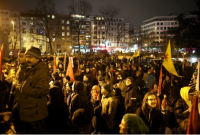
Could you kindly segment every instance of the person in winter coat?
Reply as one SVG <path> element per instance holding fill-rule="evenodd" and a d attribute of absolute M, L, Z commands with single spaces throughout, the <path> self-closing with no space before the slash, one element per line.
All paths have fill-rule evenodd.
<path fill-rule="evenodd" d="M 148 76 L 147 74 L 146 81 L 147 81 L 146 84 L 146 88 L 150 88 L 152 85 L 156 80 L 155 75 L 154 77 L 153 72 L 150 68 L 148 71 Z"/>
<path fill-rule="evenodd" d="M 47 96 L 49 89 L 49 78 L 48 67 L 41 60 L 41 53 L 40 49 L 35 47 L 31 47 L 31 48 L 27 50 L 25 54 L 26 56 L 26 61 L 29 67 L 25 73 L 25 79 L 20 85 L 19 93 L 18 98 L 20 119 L 24 122 L 27 127 L 26 128 L 25 133 L 47 133 L 45 119 L 48 115 L 47 106 Z"/>
<path fill-rule="evenodd" d="M 127 88 L 125 96 L 125 112 L 128 113 L 135 113 L 137 109 L 138 103 L 138 97 L 137 88 L 133 83 L 133 79 L 132 77 L 128 77 L 126 80 L 126 84 Z"/>
<path fill-rule="evenodd" d="M 120 134 L 145 134 L 149 132 L 149 130 L 145 123 L 144 122 L 140 117 L 135 114 L 133 114 L 127 113 L 129 114 L 125 114 L 122 119 L 120 126 L 119 124 L 120 130 Z"/>
<path fill-rule="evenodd" d="M 94 85 L 92 88 L 91 93 L 91 97 L 90 102 L 92 103 L 94 111 L 94 115 L 92 119 L 92 125 L 94 130 L 93 132 L 94 134 L 99 132 L 100 130 L 100 117 L 101 111 L 100 113 L 101 98 L 101 91 L 98 85 Z"/>
<path fill-rule="evenodd" d="M 130 72 L 128 70 L 127 64 L 126 66 L 124 63 L 123 67 L 122 78 L 123 80 L 130 76 Z"/>
<path fill-rule="evenodd" d="M 83 82 L 84 86 L 83 90 L 86 91 L 88 99 L 88 101 L 91 97 L 91 90 L 92 86 L 90 78 L 91 77 L 87 74 L 85 74 L 83 78 Z"/>
<path fill-rule="evenodd" d="M 117 83 L 112 87 L 117 88 L 118 88 L 122 91 L 121 92 L 123 99 L 125 97 L 126 89 L 126 80 L 122 80 L 122 76 L 123 75 L 119 74 L 117 76 Z"/>
<path fill-rule="evenodd" d="M 65 104 L 66 102 L 67 106 L 69 106 L 71 102 L 72 88 L 73 82 L 69 81 L 71 82 L 69 82 L 66 84 L 66 88 L 64 92 L 65 99 L 64 97 L 65 100 Z"/>
<path fill-rule="evenodd" d="M 182 87 L 188 86 L 189 84 L 194 71 L 192 68 L 191 66 L 190 68 L 190 63 L 189 62 L 185 62 L 185 65 L 183 73 L 182 82 Z"/>
<path fill-rule="evenodd" d="M 115 125 L 115 129 L 114 127 L 115 131 L 114 133 L 117 133 L 115 134 L 119 133 L 119 125 L 121 121 L 124 114 L 125 114 L 124 99 L 121 94 L 121 90 L 118 88 L 114 89 L 115 93 L 114 91 L 115 94 L 114 97 L 113 97 L 116 103 L 116 110 Z"/>
<path fill-rule="evenodd" d="M 162 95 L 170 96 L 169 95 L 170 93 L 169 94 L 169 90 L 171 86 L 171 83 L 170 78 L 167 74 L 165 78 L 165 79 L 162 84 Z M 163 97 L 164 97 L 165 96 L 163 96 Z"/>
<path fill-rule="evenodd" d="M 109 133 L 113 133 L 115 123 L 116 109 L 116 103 L 112 96 L 111 97 L 111 92 L 110 85 L 108 84 L 104 84 L 101 89 L 101 94 L 103 95 L 101 101 L 101 114 L 100 118 L 101 122 L 101 131 L 99 132 L 107 134 Z"/>
<path fill-rule="evenodd" d="M 73 90 L 75 94 L 72 98 L 69 108 L 70 118 L 71 119 L 74 112 L 78 109 L 82 108 L 86 108 L 87 100 L 88 102 L 87 95 L 86 91 L 83 91 L 84 84 L 83 83 L 79 81 L 75 81 L 75 82 L 72 86 L 72 90 Z"/>
<path fill-rule="evenodd" d="M 165 115 L 166 119 L 166 121 L 168 128 L 169 126 L 171 130 L 172 129 L 178 126 L 178 122 L 177 124 L 174 113 L 174 107 L 176 102 L 180 97 L 180 93 L 178 88 L 177 87 L 173 87 L 169 90 L 171 91 L 169 93 L 171 94 L 167 97 L 166 95 L 164 99 L 165 99 L 167 103 L 166 112 L 166 117 Z"/>
<path fill-rule="evenodd" d="M 145 123 L 149 129 L 149 132 L 147 133 L 154 134 L 163 134 L 165 131 L 166 123 L 164 119 L 163 114 L 159 111 L 161 110 L 157 110 L 157 98 L 154 92 L 147 92 L 144 97 L 143 102 L 141 107 L 137 109 L 136 113 Z"/>
<path fill-rule="evenodd" d="M 15 129 L 17 133 L 23 133 L 22 121 L 20 120 L 19 113 L 18 95 L 18 93 L 19 85 L 25 80 L 25 76 L 24 76 L 26 69 L 27 71 L 27 66 L 25 54 L 25 51 L 20 51 L 18 54 L 18 58 L 19 68 L 16 74 L 16 78 L 14 82 L 13 80 L 13 85 L 14 89 L 13 89 L 12 93 L 14 97 L 14 104 L 12 112 L 13 116 L 13 122 Z"/>
<path fill-rule="evenodd" d="M 185 87 L 187 88 L 183 87 L 185 88 L 181 88 L 180 95 L 182 96 L 178 99 L 177 100 L 174 106 L 174 112 L 177 123 L 180 124 L 184 119 L 189 118 L 189 114 L 191 106 L 191 102 L 188 98 L 188 94 L 190 89 L 190 87 Z"/>
<path fill-rule="evenodd" d="M 69 129 L 71 131 L 68 133 L 73 134 L 91 134 L 91 128 L 92 130 L 91 124 L 87 121 L 89 121 L 86 113 L 86 110 L 82 108 L 79 109 L 77 109 L 73 114 L 71 122 L 72 120 L 72 127 L 73 128 Z"/>
<path fill-rule="evenodd" d="M 53 87 L 49 89 L 49 95 L 48 110 L 49 116 L 48 114 L 47 121 L 47 127 L 48 133 L 53 134 L 60 133 L 64 133 L 64 123 L 67 117 L 64 116 L 67 116 L 67 112 L 64 101 L 64 95 L 60 86 L 59 87 L 60 83 L 57 81 L 56 80 L 53 84 Z"/>

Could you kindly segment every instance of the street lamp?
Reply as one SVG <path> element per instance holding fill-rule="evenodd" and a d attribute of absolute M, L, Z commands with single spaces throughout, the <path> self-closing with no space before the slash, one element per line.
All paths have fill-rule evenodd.
<path fill-rule="evenodd" d="M 11 23 L 13 24 L 13 32 L 14 30 L 14 23 L 16 22 L 12 21 Z"/>

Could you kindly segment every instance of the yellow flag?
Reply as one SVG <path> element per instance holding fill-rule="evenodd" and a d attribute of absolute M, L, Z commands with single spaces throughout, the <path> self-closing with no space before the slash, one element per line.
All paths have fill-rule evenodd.
<path fill-rule="evenodd" d="M 140 56 L 140 49 L 138 49 L 133 55 L 132 57 L 136 57 Z"/>
<path fill-rule="evenodd" d="M 178 75 L 174 66 L 171 55 L 171 49 L 170 40 L 169 43 L 164 57 L 163 64 L 162 64 L 166 69 L 168 72 L 176 76 L 180 77 L 182 77 Z"/>

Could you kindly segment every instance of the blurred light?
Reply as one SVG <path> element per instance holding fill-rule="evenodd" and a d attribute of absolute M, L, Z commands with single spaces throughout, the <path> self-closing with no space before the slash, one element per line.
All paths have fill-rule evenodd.
<path fill-rule="evenodd" d="M 197 62 L 197 58 L 196 57 L 192 57 L 191 60 L 192 63 Z"/>
<path fill-rule="evenodd" d="M 177 58 L 182 62 L 183 60 L 183 58 Z"/>
<path fill-rule="evenodd" d="M 195 51 L 194 49 L 192 53 L 195 53 Z"/>
<path fill-rule="evenodd" d="M 71 49 L 72 47 L 73 46 L 68 47 Z"/>
<path fill-rule="evenodd" d="M 150 56 L 153 57 L 153 55 Z"/>

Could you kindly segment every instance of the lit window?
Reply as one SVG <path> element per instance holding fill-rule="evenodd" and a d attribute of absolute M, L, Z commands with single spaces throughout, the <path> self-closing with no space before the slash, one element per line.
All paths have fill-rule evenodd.
<path fill-rule="evenodd" d="M 47 15 L 48 18 L 50 18 L 50 15 Z"/>
<path fill-rule="evenodd" d="M 62 36 L 65 36 L 65 32 L 62 32 Z"/>
<path fill-rule="evenodd" d="M 34 42 L 34 38 L 32 36 L 30 39 L 31 42 Z"/>
<path fill-rule="evenodd" d="M 26 37 L 23 37 L 23 42 L 26 42 L 27 41 Z"/>
<path fill-rule="evenodd" d="M 33 22 L 31 20 L 30 25 L 33 25 Z"/>
<path fill-rule="evenodd" d="M 61 24 L 64 24 L 64 20 L 60 21 L 63 23 Z"/>
<path fill-rule="evenodd" d="M 70 24 L 69 20 L 68 22 L 67 20 L 67 24 Z"/>
<path fill-rule="evenodd" d="M 55 15 L 52 15 L 52 19 L 55 19 Z"/>
<path fill-rule="evenodd" d="M 67 32 L 67 36 L 70 36 L 70 32 Z"/>
<path fill-rule="evenodd" d="M 64 28 L 66 27 L 62 26 L 62 30 L 66 29 Z"/>

